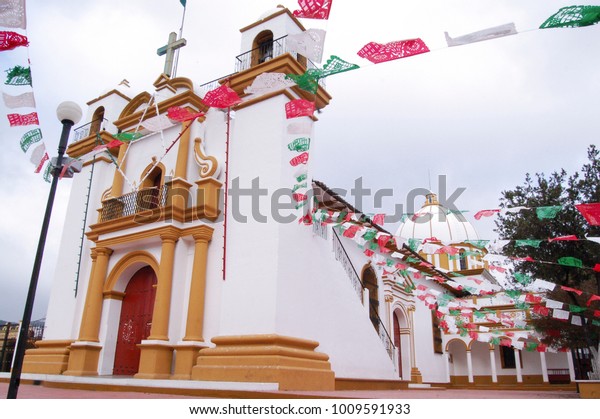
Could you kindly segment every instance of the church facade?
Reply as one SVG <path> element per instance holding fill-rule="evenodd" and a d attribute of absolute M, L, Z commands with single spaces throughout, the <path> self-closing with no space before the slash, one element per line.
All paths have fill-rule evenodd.
<path fill-rule="evenodd" d="M 309 127 L 306 137 L 312 138 L 316 116 L 286 119 L 285 105 L 292 100 L 307 99 L 323 110 L 333 97 L 320 85 L 314 95 L 295 86 L 263 94 L 246 95 L 245 91 L 261 73 L 303 74 L 313 63 L 286 48 L 285 37 L 305 31 L 305 27 L 286 9 L 278 8 L 242 30 L 241 53 L 237 72 L 220 81 L 238 94 L 242 102 L 227 108 L 208 107 L 203 100 L 205 90 L 186 77 L 171 77 L 168 66 L 154 84 L 155 92 L 143 92 L 131 98 L 115 88 L 88 103 L 87 122 L 67 151 L 69 156 L 84 161 L 84 168 L 74 179 L 48 312 L 44 340 L 26 354 L 24 372 L 75 376 L 125 376 L 137 379 L 224 382 L 276 383 L 283 390 L 331 390 L 359 383 L 387 383 L 393 388 L 406 388 L 410 382 L 443 384 L 548 382 L 550 369 L 566 369 L 573 379 L 572 364 L 566 354 L 530 353 L 462 336 L 454 324 L 443 330 L 427 298 L 444 293 L 462 297 L 461 291 L 402 271 L 388 272 L 345 235 L 326 223 L 297 224 L 299 210 L 289 197 L 296 178 L 315 193 L 314 210 L 352 213 L 380 235 L 389 234 L 318 181 L 311 182 L 309 163 L 293 159 L 299 155 L 286 145 L 298 137 L 289 127 L 294 121 Z M 469 275 L 496 289 L 497 285 L 479 255 L 456 260 L 407 246 L 388 248 L 389 257 L 407 265 L 409 272 L 456 278 Z M 452 241 L 468 252 L 474 248 L 466 242 L 477 235 L 466 220 L 453 221 L 451 228 L 460 227 Z M 506 302 L 480 298 L 478 304 L 500 312 L 510 312 L 526 321 L 528 314 Z M 407 221 L 398 234 L 407 239 L 425 239 L 441 233 L 424 234 Z M 173 107 L 198 116 L 189 120 L 174 120 L 168 116 Z M 501 327 L 513 336 L 519 330 L 487 320 L 483 327 Z M 442 208 L 431 194 L 422 211 Z M 120 134 L 130 135 L 114 148 L 106 147 Z M 449 225 L 447 220 L 431 228 Z"/>

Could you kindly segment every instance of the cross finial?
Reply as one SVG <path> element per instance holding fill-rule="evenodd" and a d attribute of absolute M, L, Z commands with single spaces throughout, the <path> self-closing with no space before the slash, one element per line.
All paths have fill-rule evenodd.
<path fill-rule="evenodd" d="M 177 40 L 177 34 L 174 32 L 170 32 L 169 39 L 167 44 L 156 51 L 159 56 L 166 55 L 165 60 L 164 74 L 171 77 L 173 70 L 173 64 L 175 55 L 175 51 L 182 47 L 186 45 L 186 40 L 183 38 Z"/>

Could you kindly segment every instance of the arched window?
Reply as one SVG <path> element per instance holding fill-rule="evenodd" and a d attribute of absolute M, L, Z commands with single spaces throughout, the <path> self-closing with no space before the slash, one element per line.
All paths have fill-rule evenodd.
<path fill-rule="evenodd" d="M 369 292 L 369 313 L 371 321 L 376 330 L 379 331 L 379 323 L 378 310 L 379 308 L 378 293 L 377 276 L 372 266 L 369 265 L 366 269 L 363 270 L 362 277 L 362 281 L 363 285 Z"/>
<path fill-rule="evenodd" d="M 94 136 L 99 132 L 100 132 L 104 118 L 105 109 L 102 105 L 95 110 L 95 111 L 92 118 L 89 135 L 94 135 Z"/>
<path fill-rule="evenodd" d="M 161 164 L 157 165 L 150 165 L 144 172 L 142 178 L 146 177 L 141 184 L 139 197 L 140 201 L 139 206 L 144 209 L 153 209 L 159 207 L 161 202 L 161 194 L 163 183 L 164 172 Z"/>
<path fill-rule="evenodd" d="M 269 60 L 273 58 L 273 33 L 268 30 L 258 33 L 255 39 L 253 45 L 252 64 L 257 65 Z"/>

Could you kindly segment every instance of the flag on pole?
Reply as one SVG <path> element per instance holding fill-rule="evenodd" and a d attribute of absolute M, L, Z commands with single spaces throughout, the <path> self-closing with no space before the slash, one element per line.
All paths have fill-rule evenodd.
<path fill-rule="evenodd" d="M 187 0 L 180 0 L 180 2 L 185 9 L 186 5 Z"/>

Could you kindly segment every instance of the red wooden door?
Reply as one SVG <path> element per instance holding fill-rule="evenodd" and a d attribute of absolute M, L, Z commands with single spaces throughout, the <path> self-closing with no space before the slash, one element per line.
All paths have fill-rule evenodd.
<path fill-rule="evenodd" d="M 122 304 L 116 348 L 113 375 L 135 375 L 138 371 L 140 356 L 140 349 L 136 346 L 150 335 L 150 331 L 155 295 L 156 276 L 152 268 L 144 267 L 135 273 L 127 285 L 124 298 Z"/>
<path fill-rule="evenodd" d="M 402 359 L 401 355 L 402 351 L 401 345 L 400 324 L 397 316 L 394 312 L 393 317 L 394 342 L 397 351 L 398 357 L 398 370 L 400 378 L 402 378 Z"/>

